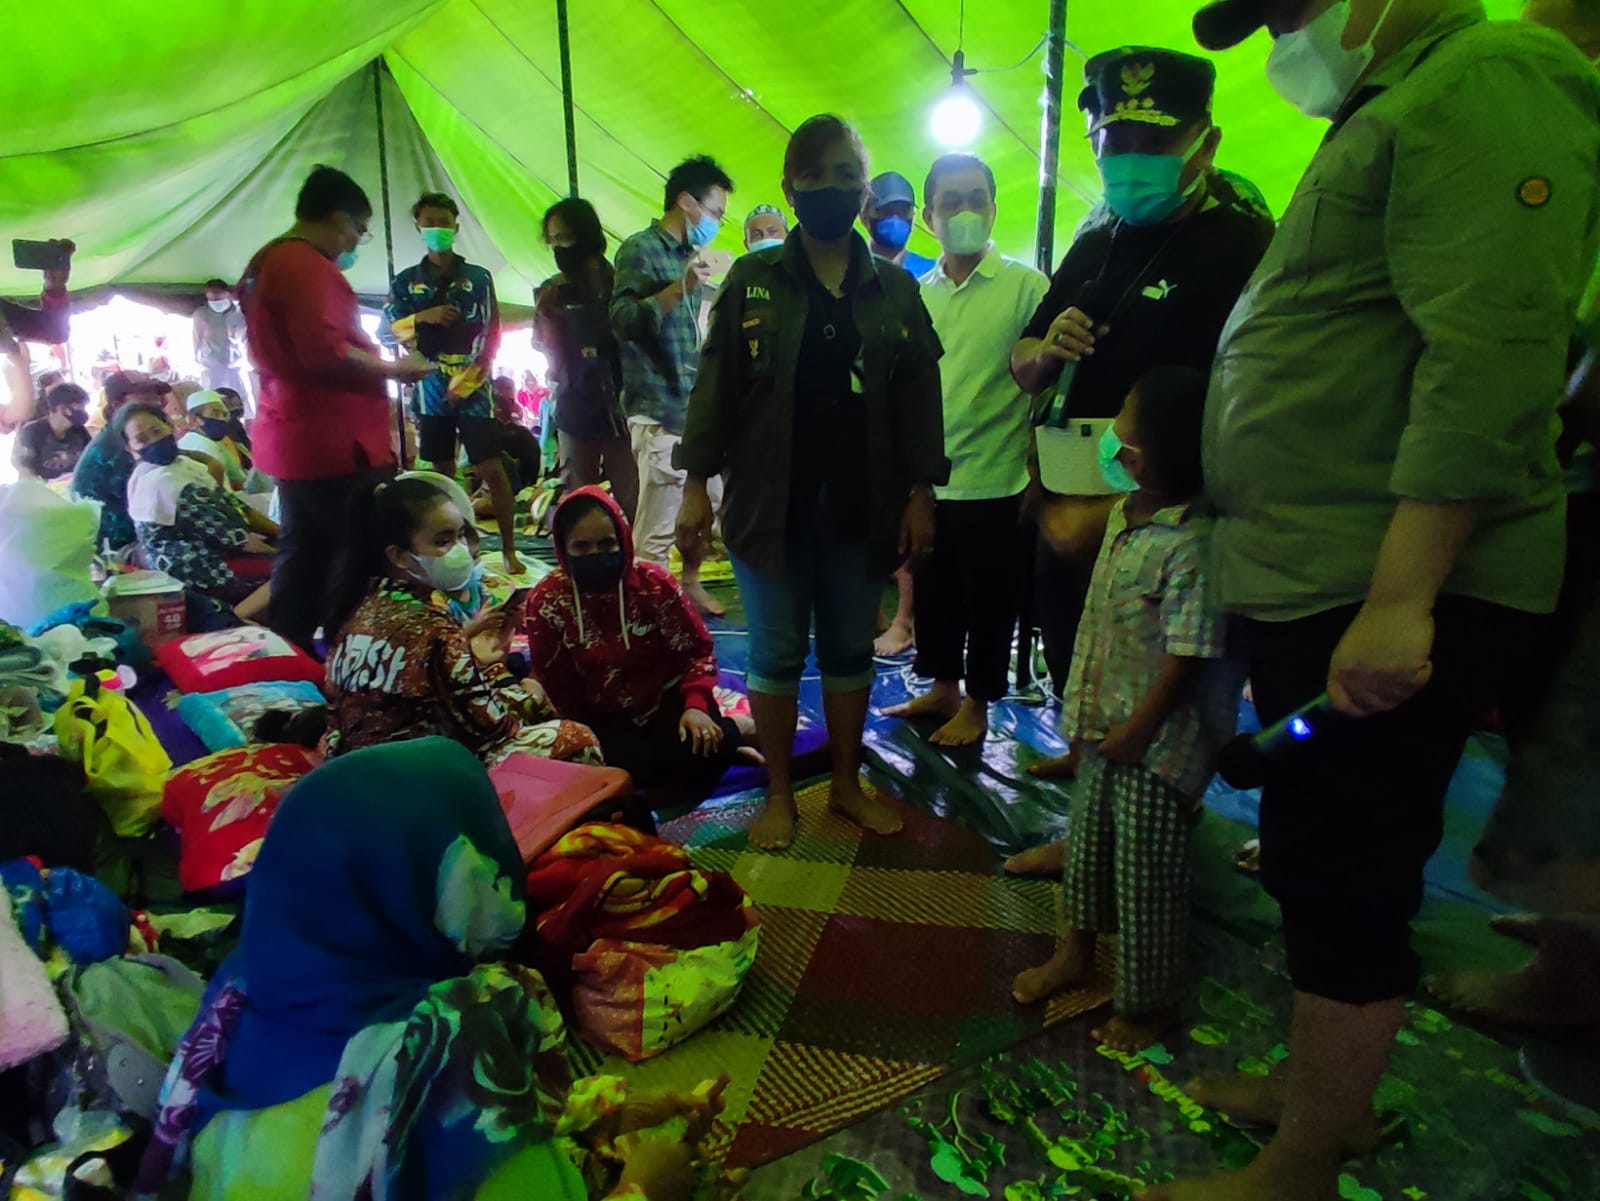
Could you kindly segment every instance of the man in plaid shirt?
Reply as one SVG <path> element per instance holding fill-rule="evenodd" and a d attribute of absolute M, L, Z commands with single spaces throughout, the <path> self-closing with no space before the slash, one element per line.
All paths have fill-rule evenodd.
<path fill-rule="evenodd" d="M 1060 950 L 1048 963 L 1017 976 L 1015 999 L 1030 1004 L 1092 978 L 1097 935 L 1119 931 L 1113 1018 L 1093 1033 L 1103 1044 L 1130 1052 L 1158 1040 L 1175 1019 L 1185 990 L 1190 885 L 1189 839 L 1217 753 L 1235 729 L 1243 673 L 1226 656 L 1224 615 L 1213 598 L 1206 573 L 1208 523 L 1203 516 L 1200 433 L 1207 378 L 1191 368 L 1168 367 L 1142 377 L 1100 446 L 1101 467 L 1110 486 L 1130 493 L 1111 513 L 1076 640 L 1062 731 L 1081 752 L 1082 763 L 1069 811 L 1063 898 L 1067 933 Z"/>
<path fill-rule="evenodd" d="M 699 252 L 717 236 L 734 184 L 711 158 L 699 157 L 680 164 L 667 178 L 663 217 L 622 243 L 616 255 L 611 319 L 621 348 L 624 402 L 638 463 L 639 502 L 632 519 L 639 558 L 662 565 L 668 562 L 686 475 L 673 464 L 673 454 L 680 440 L 700 357 L 700 313 L 704 287 L 712 273 Z M 717 617 L 724 612 L 699 583 L 700 561 L 684 558 L 682 580 L 685 592 L 701 611 Z M 712 502 L 720 508 L 720 487 Z"/>

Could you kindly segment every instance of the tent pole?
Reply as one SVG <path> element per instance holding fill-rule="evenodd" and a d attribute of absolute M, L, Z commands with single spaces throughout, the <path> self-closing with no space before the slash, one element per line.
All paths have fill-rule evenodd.
<path fill-rule="evenodd" d="M 1045 69 L 1046 82 L 1042 106 L 1040 191 L 1036 233 L 1036 267 L 1048 276 L 1054 272 L 1054 243 L 1066 26 L 1066 0 L 1049 0 Z M 1033 590 L 1027 588 L 1020 616 L 1015 679 L 1017 693 L 1024 696 L 1038 695 L 1042 691 L 1034 671 L 1034 655 L 1037 626 Z"/>
<path fill-rule="evenodd" d="M 374 59 L 373 70 L 377 140 L 383 215 L 387 272 L 391 280 L 395 274 L 395 265 L 391 216 L 391 203 L 382 91 L 382 59 Z"/>
<path fill-rule="evenodd" d="M 568 11 L 568 0 L 556 0 L 560 62 L 562 82 L 564 119 L 567 158 L 569 175 L 569 195 L 576 197 L 579 193 L 579 185 L 575 122 L 575 110 Z"/>
<path fill-rule="evenodd" d="M 1045 65 L 1046 80 L 1041 131 L 1041 182 L 1036 239 L 1036 266 L 1047 275 L 1054 271 L 1054 239 L 1063 88 L 1064 56 L 1066 44 L 1066 0 L 1049 0 L 1048 26 Z"/>
<path fill-rule="evenodd" d="M 393 244 L 392 214 L 382 93 L 382 59 L 376 57 L 373 61 L 373 74 L 379 171 L 386 258 L 387 278 L 392 281 L 396 273 Z M 395 409 L 398 444 L 398 459 L 401 470 L 408 470 L 410 466 L 407 448 L 404 404 L 396 404 Z M 395 399 L 395 387 L 386 385 L 392 399 Z"/>

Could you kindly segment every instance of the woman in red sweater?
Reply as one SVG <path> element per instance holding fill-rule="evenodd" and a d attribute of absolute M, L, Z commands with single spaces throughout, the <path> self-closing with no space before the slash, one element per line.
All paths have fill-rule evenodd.
<path fill-rule="evenodd" d="M 590 486 L 571 492 L 557 508 L 553 524 L 559 568 L 528 595 L 526 620 L 532 670 L 558 712 L 596 732 L 606 764 L 628 770 L 641 790 L 671 789 L 675 799 L 702 799 L 712 790 L 754 732 L 721 715 L 713 695 L 718 673 L 712 637 L 670 572 L 651 563 L 636 561 L 630 527 L 619 506 L 602 488 Z"/>

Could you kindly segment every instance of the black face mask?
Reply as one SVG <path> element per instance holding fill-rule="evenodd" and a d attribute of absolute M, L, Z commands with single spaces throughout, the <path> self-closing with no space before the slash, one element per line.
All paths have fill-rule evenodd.
<path fill-rule="evenodd" d="M 229 435 L 231 428 L 231 423 L 228 419 L 204 418 L 200 422 L 202 432 L 206 437 L 218 442 Z"/>
<path fill-rule="evenodd" d="M 793 198 L 797 219 L 805 231 L 820 242 L 835 242 L 847 235 L 860 214 L 863 193 L 861 188 L 849 189 L 828 187 L 809 191 L 796 191 Z"/>
<path fill-rule="evenodd" d="M 552 248 L 556 264 L 561 273 L 569 279 L 575 279 L 581 274 L 590 256 L 582 248 L 575 246 L 558 246 Z"/>
<path fill-rule="evenodd" d="M 174 462 L 180 453 L 175 435 L 169 435 L 147 445 L 138 452 L 138 457 L 144 462 L 159 466 L 166 466 Z"/>
<path fill-rule="evenodd" d="M 80 409 L 74 409 L 67 412 L 67 417 L 71 425 L 75 427 L 81 428 L 86 426 L 88 422 L 88 414 L 86 410 Z"/>
<path fill-rule="evenodd" d="M 605 593 L 613 590 L 618 586 L 623 574 L 624 557 L 621 550 L 569 557 L 567 570 L 582 593 Z"/>

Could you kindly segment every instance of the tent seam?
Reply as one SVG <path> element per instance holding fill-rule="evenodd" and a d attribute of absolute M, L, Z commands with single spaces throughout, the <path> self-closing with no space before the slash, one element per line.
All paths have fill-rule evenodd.
<path fill-rule="evenodd" d="M 247 102 L 269 94 L 325 69 L 340 56 L 336 55 L 319 62 L 298 73 L 281 79 L 265 88 L 205 111 L 194 113 L 160 125 L 98 140 L 11 155 L 0 155 L 0 161 L 68 153 L 115 145 L 120 142 L 143 138 L 193 122 L 217 116 Z M 381 39 L 370 39 L 382 45 L 391 44 L 438 7 L 440 0 L 436 0 L 429 7 L 400 23 Z M 330 86 L 329 93 L 348 78 L 347 73 Z M 382 57 L 382 48 L 375 51 L 374 57 Z M 311 107 L 315 107 L 317 100 L 312 100 Z"/>
<path fill-rule="evenodd" d="M 533 168 L 519 155 L 491 134 L 476 120 L 455 104 L 450 104 L 450 108 L 461 119 L 478 131 L 482 137 L 500 150 L 533 180 L 548 190 L 558 198 L 565 195 L 565 180 L 559 188 Z M 430 89 L 437 97 L 449 103 L 444 91 L 436 84 L 405 55 L 397 49 L 391 48 L 385 54 L 393 56 L 404 64 L 420 82 Z M 606 230 L 614 237 L 621 238 L 621 234 L 614 230 Z M 401 89 L 402 99 L 405 92 Z M 444 170 L 449 174 L 447 165 Z"/>
<path fill-rule="evenodd" d="M 738 91 L 739 96 L 751 105 L 780 129 L 788 137 L 792 136 L 793 130 L 755 97 L 753 89 L 741 85 L 740 81 L 725 69 L 662 8 L 658 0 L 648 0 L 649 4 L 673 30 L 685 42 L 719 74 Z"/>
<path fill-rule="evenodd" d="M 472 6 L 507 44 L 559 95 L 562 91 L 561 86 L 507 34 L 495 19 L 482 6 L 479 0 L 472 0 Z M 648 170 L 664 181 L 668 176 L 626 142 L 612 133 L 608 127 L 590 114 L 574 97 L 574 111 L 580 114 L 601 133 L 635 159 Z M 487 136 L 488 131 L 479 129 Z"/>

